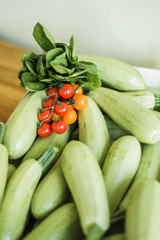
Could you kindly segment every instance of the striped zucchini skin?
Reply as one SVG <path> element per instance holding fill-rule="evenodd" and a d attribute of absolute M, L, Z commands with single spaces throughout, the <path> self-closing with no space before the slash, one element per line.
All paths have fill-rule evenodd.
<path fill-rule="evenodd" d="M 103 178 L 102 173 L 97 160 L 92 152 L 88 146 L 83 143 L 79 141 L 70 141 L 66 146 L 63 151 L 61 157 L 61 163 L 65 178 L 72 194 L 78 210 L 80 217 L 81 225 L 84 233 L 87 237 L 87 239 L 100 239 L 109 227 L 110 221 L 110 216 L 109 212 L 108 201 L 106 192 Z"/>
<path fill-rule="evenodd" d="M 119 205 L 121 200 L 129 186 L 133 178 L 134 177 L 139 165 L 141 157 L 141 147 L 139 141 L 133 136 L 123 136 L 118 139 L 114 142 L 109 150 L 109 151 L 105 160 L 102 170 L 103 175 L 110 207 L 110 213 L 113 214 Z"/>
<path fill-rule="evenodd" d="M 2 144 L 0 144 L 0 206 L 3 198 L 3 197 L 6 185 L 7 178 L 8 168 L 8 153 L 6 147 Z"/>
<path fill-rule="evenodd" d="M 6 191 L 4 197 L 2 205 L 0 212 L 0 240 L 4 240 L 19 239 L 23 232 L 29 209 L 32 196 L 34 191 L 41 176 L 42 172 L 42 168 L 38 162 L 39 161 L 33 160 L 35 159 L 30 159 L 20 165 L 11 177 L 7 185 Z"/>
<path fill-rule="evenodd" d="M 109 149 L 110 145 L 110 137 L 107 126 L 102 113 L 96 103 L 89 97 L 87 97 L 88 101 L 87 107 L 84 109 L 80 111 L 78 111 L 79 134 L 79 140 L 87 145 L 92 151 L 95 155 L 100 165 L 100 167 L 103 163 Z"/>
<path fill-rule="evenodd" d="M 142 155 L 140 163 L 136 174 L 131 186 L 130 185 L 129 191 L 128 191 L 120 205 L 120 208 L 121 210 L 126 209 L 129 199 L 129 194 L 131 190 L 133 185 L 138 181 L 142 179 L 148 178 L 158 180 L 156 181 L 160 181 L 160 142 L 153 144 L 144 144 L 142 148 Z"/>
<path fill-rule="evenodd" d="M 160 185 L 158 181 L 151 179 L 146 179 L 140 182 L 133 190 L 132 188 L 132 192 L 128 206 L 127 205 L 126 216 L 125 226 L 126 232 L 126 239 L 129 240 L 159 240 L 160 230 L 160 210 L 159 206 L 160 198 Z"/>
<path fill-rule="evenodd" d="M 155 96 L 150 91 L 144 90 L 142 90 L 140 91 L 125 92 L 123 92 L 129 96 L 138 103 L 145 107 L 147 107 L 149 109 L 154 109 L 155 105 Z"/>
<path fill-rule="evenodd" d="M 107 114 L 123 129 L 133 134 L 140 142 L 145 143 L 152 144 L 157 142 L 160 141 L 160 122 L 157 118 L 152 112 L 152 111 L 142 106 L 134 101 L 128 96 L 126 94 L 110 89 L 101 87 L 94 90 L 95 91 L 90 91 L 89 95 L 100 107 L 103 111 Z"/>
<path fill-rule="evenodd" d="M 113 88 L 118 90 L 125 91 L 141 90 L 145 88 L 145 84 L 144 80 L 138 71 L 130 65 L 126 63 L 113 58 L 100 56 L 95 56 L 89 55 L 91 56 L 85 55 L 78 55 L 79 60 L 82 61 L 89 61 L 95 63 L 97 66 L 98 74 L 103 83 Z"/>
<path fill-rule="evenodd" d="M 42 99 L 46 96 L 46 92 L 44 91 L 39 91 L 37 92 L 31 92 L 26 94 L 19 103 L 12 114 L 11 115 L 6 123 L 6 129 L 3 142 L 4 144 L 7 148 L 9 154 L 9 158 L 12 159 L 17 159 L 22 157 L 29 149 L 33 143 L 37 135 L 38 113 L 40 108 L 41 110 L 42 106 Z"/>
<path fill-rule="evenodd" d="M 68 141 L 73 129 L 73 126 L 68 125 L 66 130 L 65 133 L 61 134 L 57 134 L 54 132 L 48 137 L 46 138 L 38 137 L 29 150 L 25 155 L 22 160 L 22 162 L 23 162 L 28 159 L 32 158 L 34 159 L 38 159 L 45 151 L 54 146 L 57 147 L 58 147 L 59 151 L 57 153 L 54 157 L 50 165 L 46 168 L 46 172 L 50 169 L 56 160 L 57 160 L 61 153 L 64 147 Z"/>
<path fill-rule="evenodd" d="M 78 240 L 82 236 L 82 232 L 80 224 L 79 219 L 78 213 L 74 203 L 67 203 L 54 211 L 46 218 L 30 233 L 25 237 L 24 236 L 23 240 L 51 240 Z"/>
<path fill-rule="evenodd" d="M 61 166 L 60 157 L 57 162 L 53 166 L 43 179 L 42 179 L 34 193 L 31 204 L 31 211 L 33 215 L 36 219 L 40 219 L 45 217 L 56 208 L 63 204 L 67 201 L 69 194 L 69 190 L 65 179 L 62 170 Z"/>

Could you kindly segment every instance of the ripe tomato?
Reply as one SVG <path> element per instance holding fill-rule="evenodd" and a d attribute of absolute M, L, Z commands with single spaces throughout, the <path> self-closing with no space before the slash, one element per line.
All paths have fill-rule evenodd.
<path fill-rule="evenodd" d="M 59 122 L 53 122 L 52 125 L 52 129 L 55 133 L 60 134 L 64 133 L 65 132 L 67 128 L 67 124 L 62 120 L 57 121 Z"/>
<path fill-rule="evenodd" d="M 52 115 L 50 118 L 49 117 L 51 113 L 51 109 L 48 109 L 44 110 L 41 114 L 41 112 L 38 114 L 38 118 L 41 122 L 45 120 L 47 121 L 44 122 L 50 122 L 52 119 Z M 47 118 L 49 118 L 48 121 Z"/>
<path fill-rule="evenodd" d="M 53 87 L 47 90 L 47 94 L 48 96 L 51 95 L 50 97 L 54 99 L 56 95 L 56 92 L 58 92 L 57 87 Z M 57 98 L 58 99 L 60 97 L 58 93 Z"/>
<path fill-rule="evenodd" d="M 38 135 L 41 137 L 49 137 L 52 133 L 52 128 L 50 124 L 48 123 L 43 123 L 39 129 L 38 127 Z"/>
<path fill-rule="evenodd" d="M 58 92 L 61 97 L 65 99 L 67 99 L 73 96 L 74 91 L 72 85 L 71 85 L 67 83 L 63 85 L 65 86 L 63 88 L 59 88 L 59 91 Z"/>
<path fill-rule="evenodd" d="M 52 107 L 54 102 L 54 99 L 50 97 L 49 100 L 43 102 L 43 108 L 45 108 Z"/>
<path fill-rule="evenodd" d="M 80 86 L 77 84 L 75 84 L 72 86 L 74 91 L 75 91 L 76 94 L 82 94 L 83 93 L 83 89 L 81 88 L 80 87 L 77 91 L 76 89 Z"/>
<path fill-rule="evenodd" d="M 85 95 L 81 94 L 76 94 L 73 96 L 73 100 L 75 100 L 75 103 L 73 105 L 74 108 L 78 110 L 84 110 L 82 109 L 86 108 L 88 101 L 87 97 Z"/>
<path fill-rule="evenodd" d="M 68 107 L 67 103 L 63 102 L 61 102 L 61 106 L 60 107 L 56 101 L 55 105 L 54 110 L 57 115 L 62 116 L 65 114 L 66 114 L 67 110 L 68 112 Z"/>
<path fill-rule="evenodd" d="M 65 124 L 70 124 L 74 123 L 77 119 L 77 114 L 75 110 L 71 107 L 70 106 L 67 112 L 63 117 L 63 120 L 67 123 Z"/>

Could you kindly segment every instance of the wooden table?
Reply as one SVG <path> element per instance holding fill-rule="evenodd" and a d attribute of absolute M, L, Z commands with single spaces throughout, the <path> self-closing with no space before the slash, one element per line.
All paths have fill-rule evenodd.
<path fill-rule="evenodd" d="M 27 50 L 21 48 L 10 43 L 0 40 L 0 122 L 4 122 L 5 123 L 24 94 L 25 94 L 26 90 L 21 88 L 20 85 L 20 81 L 17 76 L 18 71 L 22 66 L 21 57 Z"/>

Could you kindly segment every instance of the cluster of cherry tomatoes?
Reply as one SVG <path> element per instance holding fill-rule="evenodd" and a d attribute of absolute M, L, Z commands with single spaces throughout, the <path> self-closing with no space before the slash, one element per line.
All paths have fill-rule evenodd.
<path fill-rule="evenodd" d="M 65 132 L 67 128 L 67 124 L 71 124 L 75 122 L 77 119 L 77 114 L 76 110 L 82 110 L 86 107 L 88 102 L 87 97 L 83 94 L 83 90 L 82 87 L 77 84 L 73 85 L 66 83 L 59 87 L 55 86 L 47 90 L 47 97 L 45 101 L 43 101 L 43 108 L 39 114 L 38 113 L 38 118 L 40 122 L 40 125 L 38 129 L 38 135 L 42 137 L 49 137 L 53 131 L 58 134 L 61 134 Z"/>

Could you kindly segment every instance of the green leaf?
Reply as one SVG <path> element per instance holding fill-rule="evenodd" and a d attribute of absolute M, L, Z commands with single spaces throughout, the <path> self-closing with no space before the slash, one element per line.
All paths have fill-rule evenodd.
<path fill-rule="evenodd" d="M 32 60 L 29 60 L 25 61 L 25 64 L 28 69 L 32 74 L 37 76 L 36 67 L 36 65 L 34 61 Z"/>
<path fill-rule="evenodd" d="M 76 63 L 76 67 L 82 69 L 86 69 L 87 71 L 92 73 L 95 74 L 97 73 L 97 67 L 94 63 L 90 62 L 81 61 Z"/>
<path fill-rule="evenodd" d="M 37 70 L 38 74 L 42 77 L 46 76 L 45 69 L 43 63 L 43 57 L 41 57 L 38 59 L 37 66 Z"/>
<path fill-rule="evenodd" d="M 33 59 L 34 60 L 38 60 L 39 56 L 40 55 L 37 55 L 33 52 L 29 52 L 25 53 L 21 58 L 21 60 L 24 64 L 25 62 L 25 61 Z"/>
<path fill-rule="evenodd" d="M 68 58 L 68 62 L 72 65 L 73 65 L 77 62 L 78 58 L 79 57 L 76 57 L 72 58 L 72 51 L 71 53 L 72 49 L 65 44 L 63 43 L 56 43 L 56 47 L 59 47 L 63 49 L 66 54 L 67 58 Z"/>
<path fill-rule="evenodd" d="M 37 77 L 36 77 L 30 72 L 26 72 L 22 74 L 21 79 L 25 85 L 26 82 L 34 81 L 37 81 Z"/>
<path fill-rule="evenodd" d="M 69 47 L 71 51 L 71 58 L 73 62 L 77 61 L 78 59 L 77 55 L 76 57 L 75 54 L 75 53 L 77 49 L 78 41 L 73 35 L 70 40 L 70 46 Z"/>
<path fill-rule="evenodd" d="M 25 72 L 29 71 L 28 70 L 26 66 L 23 66 L 23 68 L 22 66 L 18 72 L 18 75 L 17 75 L 19 79 L 21 79 L 21 75 Z"/>
<path fill-rule="evenodd" d="M 88 91 L 93 90 L 96 88 L 100 87 L 101 85 L 101 81 L 99 77 L 98 78 L 98 74 L 93 74 L 89 72 L 87 72 L 86 77 L 87 80 L 78 79 L 77 83 L 78 82 L 80 84 L 84 84 L 84 91 Z"/>
<path fill-rule="evenodd" d="M 30 81 L 31 82 L 27 82 L 25 85 L 25 88 L 29 91 L 40 91 L 48 88 L 48 85 L 46 83 Z"/>
<path fill-rule="evenodd" d="M 57 48 L 53 49 L 47 52 L 46 57 L 46 68 L 49 68 L 51 66 L 50 63 L 51 61 L 55 59 L 55 57 L 59 56 L 58 55 L 63 53 L 63 49 L 61 48 Z"/>
<path fill-rule="evenodd" d="M 50 63 L 52 63 L 51 66 L 54 62 L 55 65 L 60 65 L 64 67 L 68 67 L 68 61 L 67 63 L 66 53 L 65 52 L 59 55 Z"/>
<path fill-rule="evenodd" d="M 34 28 L 33 33 L 33 35 L 35 39 L 39 45 L 44 51 L 48 51 L 54 48 L 55 48 L 55 41 L 51 34 L 42 24 L 38 23 L 37 23 Z"/>
<path fill-rule="evenodd" d="M 63 75 L 64 74 L 68 74 L 69 75 L 73 73 L 74 71 L 75 70 L 64 67 L 60 65 L 55 64 L 54 62 L 55 61 L 51 62 L 51 66 L 53 67 L 56 72 L 58 72 L 58 73 Z"/>

